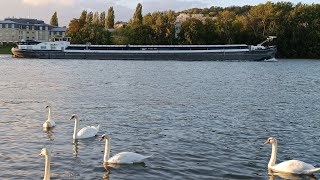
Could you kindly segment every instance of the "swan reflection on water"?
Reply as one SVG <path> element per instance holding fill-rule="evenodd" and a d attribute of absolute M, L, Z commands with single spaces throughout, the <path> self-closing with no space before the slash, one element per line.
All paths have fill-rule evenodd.
<path fill-rule="evenodd" d="M 109 180 L 110 179 L 109 175 L 112 173 L 110 173 L 110 169 L 111 167 L 106 164 L 104 164 L 105 173 L 103 177 L 104 180 Z"/>
<path fill-rule="evenodd" d="M 127 168 L 142 167 L 147 167 L 147 165 L 143 162 L 139 163 L 129 164 L 117 164 L 105 163 L 103 164 L 105 169 L 105 170 L 109 171 L 111 168 L 116 169 L 123 168 Z"/>
<path fill-rule="evenodd" d="M 103 177 L 104 180 L 109 180 L 110 178 L 110 176 L 112 169 L 127 168 L 131 168 L 129 169 L 136 168 L 142 168 L 140 167 L 144 168 L 148 166 L 143 162 L 142 163 L 126 164 L 117 164 L 103 163 L 104 169 L 105 169 L 105 173 Z"/>
<path fill-rule="evenodd" d="M 78 144 L 78 140 L 74 139 L 73 140 L 73 154 L 74 158 L 76 158 L 78 154 L 79 147 Z"/>
<path fill-rule="evenodd" d="M 51 128 L 43 128 L 46 135 L 50 141 L 53 141 L 54 140 L 53 135 L 53 129 Z"/>
<path fill-rule="evenodd" d="M 317 180 L 317 179 L 313 174 L 311 175 L 301 175 L 289 173 L 274 172 L 270 170 L 268 172 L 269 176 L 269 180 L 274 180 L 282 178 L 282 179 L 293 180 Z"/>

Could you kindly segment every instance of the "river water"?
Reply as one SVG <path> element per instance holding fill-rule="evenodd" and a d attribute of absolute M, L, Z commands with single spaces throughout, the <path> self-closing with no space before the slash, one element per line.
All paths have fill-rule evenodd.
<path fill-rule="evenodd" d="M 44 146 L 52 150 L 51 179 L 108 179 L 112 180 L 131 179 L 202 179 L 318 179 L 320 175 L 310 176 L 287 176 L 268 173 L 267 166 L 271 152 L 271 145 L 262 145 L 271 135 L 278 139 L 278 162 L 291 159 L 298 159 L 320 167 L 319 149 L 320 123 L 320 60 L 291 60 L 281 59 L 277 62 L 195 62 L 173 61 L 106 61 L 13 59 L 9 56 L 0 56 L 0 63 L 0 179 L 42 179 L 44 172 L 44 158 L 38 155 Z M 104 142 L 99 142 L 97 137 L 76 141 L 72 140 L 74 122 L 69 120 L 75 112 L 80 120 L 80 127 L 100 124 L 99 136 L 107 132 L 111 139 L 111 154 L 126 151 L 137 152 L 144 155 L 154 155 L 141 164 L 112 167 L 103 167 Z M 46 105 L 52 105 L 52 117 L 56 123 L 56 127 L 49 131 L 44 131 L 41 126 L 47 117 Z"/>

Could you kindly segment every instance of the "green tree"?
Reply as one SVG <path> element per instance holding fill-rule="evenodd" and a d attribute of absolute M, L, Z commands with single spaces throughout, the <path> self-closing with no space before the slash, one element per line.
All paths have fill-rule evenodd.
<path fill-rule="evenodd" d="M 93 18 L 93 24 L 97 24 L 96 25 L 100 24 L 99 13 L 97 12 L 95 12 Z"/>
<path fill-rule="evenodd" d="M 93 12 L 92 11 L 88 13 L 86 17 L 86 24 L 88 25 L 93 23 Z"/>
<path fill-rule="evenodd" d="M 100 22 L 99 22 L 101 26 L 105 26 L 106 13 L 104 11 L 100 13 Z"/>
<path fill-rule="evenodd" d="M 181 30 L 179 34 L 179 39 L 182 44 L 195 44 L 193 45 L 200 44 L 204 44 L 205 42 L 203 38 L 203 36 L 204 32 L 202 30 L 204 29 L 203 26 L 202 22 L 198 19 L 194 18 L 189 18 L 191 19 L 188 19 L 181 24 Z"/>
<path fill-rule="evenodd" d="M 108 10 L 107 18 L 106 19 L 105 24 L 105 28 L 108 29 L 113 29 L 114 27 L 114 22 L 115 16 L 114 11 L 112 5 Z"/>
<path fill-rule="evenodd" d="M 133 44 L 144 45 L 151 44 L 152 40 L 152 30 L 150 26 L 142 25 L 135 25 L 131 26 L 128 26 L 129 30 L 128 35 L 128 44 Z"/>
<path fill-rule="evenodd" d="M 80 27 L 84 27 L 86 23 L 87 13 L 86 9 L 85 11 L 84 9 L 81 14 L 79 19 Z"/>
<path fill-rule="evenodd" d="M 133 25 L 142 25 L 143 20 L 142 11 L 142 6 L 139 2 L 138 4 L 135 11 L 132 22 Z"/>
<path fill-rule="evenodd" d="M 50 25 L 54 26 L 58 26 L 58 21 L 57 12 L 54 12 L 54 13 L 51 18 L 50 23 Z"/>
<path fill-rule="evenodd" d="M 221 38 L 226 41 L 222 42 L 228 44 L 234 43 L 234 38 L 236 35 L 237 28 L 235 27 L 235 23 L 236 15 L 234 12 L 227 10 L 220 12 L 217 20 L 218 24 L 219 31 L 221 34 Z"/>
<path fill-rule="evenodd" d="M 130 29 L 127 25 L 127 27 L 115 29 L 115 30 L 112 34 L 112 43 L 118 45 L 125 45 L 130 44 L 129 39 Z"/>

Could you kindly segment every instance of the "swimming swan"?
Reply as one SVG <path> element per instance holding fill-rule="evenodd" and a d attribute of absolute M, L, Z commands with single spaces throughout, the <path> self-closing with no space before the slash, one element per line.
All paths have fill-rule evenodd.
<path fill-rule="evenodd" d="M 122 152 L 117 154 L 110 158 L 110 138 L 108 135 L 104 134 L 103 134 L 100 139 L 100 141 L 105 140 L 106 140 L 104 156 L 104 164 L 108 164 L 106 163 L 113 164 L 126 164 L 141 163 L 147 158 L 151 157 L 153 155 L 149 156 L 143 156 L 143 155 L 131 152 Z"/>
<path fill-rule="evenodd" d="M 44 128 L 50 128 L 55 126 L 55 124 L 56 126 L 55 121 L 54 122 L 51 118 L 51 106 L 47 105 L 49 106 L 46 106 L 46 109 L 48 109 L 48 119 L 44 122 L 43 127 Z"/>
<path fill-rule="evenodd" d="M 43 180 L 50 180 L 50 168 L 51 154 L 50 150 L 49 150 L 45 148 L 43 148 L 40 153 L 39 156 L 45 156 L 45 172 Z"/>
<path fill-rule="evenodd" d="M 73 139 L 81 139 L 88 138 L 96 136 L 99 130 L 100 125 L 96 126 L 98 127 L 90 126 L 85 127 L 78 131 L 79 127 L 79 122 L 78 118 L 75 114 L 73 115 L 72 116 L 70 120 L 75 120 L 74 131 L 73 135 Z"/>
<path fill-rule="evenodd" d="M 277 142 L 276 138 L 272 137 L 271 137 L 263 144 L 272 144 L 272 151 L 270 160 L 267 167 L 273 171 L 278 172 L 290 173 L 297 174 L 312 174 L 320 171 L 320 168 L 316 168 L 310 164 L 297 160 L 291 160 L 285 161 L 281 163 L 277 164 L 275 164 L 276 160 L 277 150 Z"/>

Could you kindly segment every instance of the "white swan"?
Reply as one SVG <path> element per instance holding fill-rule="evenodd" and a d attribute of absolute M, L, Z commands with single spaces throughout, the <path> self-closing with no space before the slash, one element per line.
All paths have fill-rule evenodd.
<path fill-rule="evenodd" d="M 45 156 L 45 172 L 43 180 L 50 180 L 50 168 L 51 154 L 50 150 L 49 150 L 45 148 L 43 148 L 40 153 L 39 156 Z"/>
<path fill-rule="evenodd" d="M 72 115 L 71 119 L 69 120 L 75 120 L 74 131 L 73 135 L 73 139 L 81 139 L 88 138 L 96 136 L 99 130 L 100 125 L 96 126 L 98 127 L 93 126 L 89 126 L 85 127 L 78 131 L 79 127 L 79 121 L 77 116 L 76 115 Z"/>
<path fill-rule="evenodd" d="M 50 107 L 49 105 L 45 107 L 48 109 L 48 118 L 43 124 L 43 128 L 50 128 L 55 126 L 55 124 L 56 126 L 55 121 L 54 122 L 51 118 L 51 106 Z"/>
<path fill-rule="evenodd" d="M 270 160 L 268 164 L 268 168 L 273 171 L 278 172 L 290 173 L 297 174 L 312 174 L 320 171 L 320 168 L 316 168 L 310 164 L 297 160 L 290 160 L 282 162 L 283 163 L 276 164 L 277 146 L 277 142 L 276 138 L 272 137 L 271 137 L 263 144 L 272 144 L 272 151 Z"/>
<path fill-rule="evenodd" d="M 108 135 L 104 134 L 103 134 L 100 139 L 100 141 L 105 140 L 106 140 L 104 156 L 104 163 L 107 164 L 126 164 L 141 163 L 147 158 L 151 157 L 153 155 L 149 156 L 143 156 L 143 155 L 131 152 L 122 152 L 117 154 L 110 158 L 110 138 Z"/>

